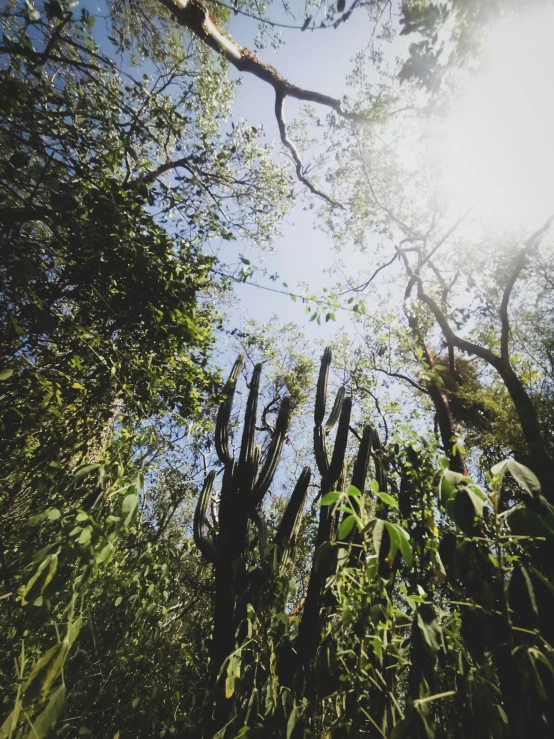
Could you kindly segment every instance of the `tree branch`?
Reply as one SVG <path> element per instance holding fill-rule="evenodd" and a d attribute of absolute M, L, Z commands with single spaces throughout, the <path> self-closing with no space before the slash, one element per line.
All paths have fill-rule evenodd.
<path fill-rule="evenodd" d="M 538 241 L 542 235 L 546 232 L 554 220 L 554 216 L 550 216 L 541 228 L 540 228 L 531 235 L 516 257 L 514 267 L 504 291 L 500 307 L 501 335 L 501 358 L 507 361 L 509 360 L 509 338 L 510 330 L 508 312 L 508 308 L 509 302 L 513 288 L 523 269 L 528 256 L 533 249 L 538 245 Z"/>
<path fill-rule="evenodd" d="M 315 187 L 311 181 L 304 175 L 303 166 L 295 146 L 288 137 L 283 112 L 284 97 L 282 93 L 276 91 L 275 108 L 275 113 L 282 143 L 290 152 L 295 165 L 298 180 L 303 184 L 314 194 L 327 202 L 334 207 L 344 208 L 344 206 L 331 198 Z"/>
<path fill-rule="evenodd" d="M 487 348 L 464 339 L 456 335 L 443 312 L 434 299 L 425 292 L 421 276 L 414 271 L 411 267 L 404 251 L 400 246 L 396 247 L 404 263 L 407 272 L 410 278 L 410 284 L 417 284 L 418 290 L 418 297 L 422 302 L 426 304 L 435 318 L 447 342 L 466 352 L 474 354 L 478 356 L 497 368 L 502 361 L 500 357 Z"/>
<path fill-rule="evenodd" d="M 291 97 L 302 101 L 314 103 L 330 108 L 345 119 L 362 120 L 364 116 L 357 113 L 345 111 L 340 100 L 327 95 L 304 89 L 290 83 L 273 67 L 267 64 L 249 50 L 239 45 L 223 29 L 212 16 L 200 0 L 160 0 L 161 4 L 166 8 L 181 26 L 186 28 L 218 54 L 223 57 L 239 71 L 251 74 L 272 86 L 276 93 L 275 112 L 282 142 L 290 152 L 295 163 L 298 178 L 313 193 L 335 207 L 341 205 L 319 190 L 306 178 L 296 149 L 287 136 L 283 113 L 283 104 L 286 97 Z"/>

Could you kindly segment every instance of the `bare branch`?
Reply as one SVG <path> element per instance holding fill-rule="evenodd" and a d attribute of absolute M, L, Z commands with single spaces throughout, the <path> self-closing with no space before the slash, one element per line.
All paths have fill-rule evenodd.
<path fill-rule="evenodd" d="M 373 281 L 378 274 L 384 269 L 391 265 L 398 257 L 398 253 L 396 253 L 391 259 L 377 268 L 370 277 L 367 281 L 355 287 L 351 287 L 344 291 L 338 294 L 340 296 L 344 295 L 350 292 L 357 292 L 365 290 Z"/>
<path fill-rule="evenodd" d="M 540 237 L 546 232 L 554 220 L 554 216 L 550 216 L 541 228 L 540 228 L 531 235 L 516 257 L 514 267 L 504 291 L 500 308 L 501 332 L 501 356 L 504 360 L 508 360 L 509 356 L 509 338 L 510 330 L 508 312 L 508 308 L 509 302 L 513 288 L 523 269 L 528 256 L 533 249 L 538 246 Z"/>
<path fill-rule="evenodd" d="M 283 108 L 284 98 L 283 94 L 276 92 L 275 109 L 275 113 L 282 143 L 290 152 L 295 165 L 298 180 L 303 184 L 314 194 L 327 202 L 334 207 L 344 208 L 344 206 L 331 198 L 315 187 L 311 181 L 304 174 L 302 163 L 295 146 L 290 140 L 287 135 L 286 126 L 283 113 Z"/>
<path fill-rule="evenodd" d="M 283 104 L 286 97 L 291 97 L 302 101 L 314 103 L 330 108 L 343 118 L 351 120 L 364 120 L 364 115 L 343 110 L 341 101 L 330 96 L 301 88 L 289 82 L 273 67 L 267 64 L 249 50 L 239 45 L 223 29 L 212 16 L 200 0 L 159 0 L 175 18 L 178 24 L 184 27 L 241 72 L 252 74 L 272 86 L 276 93 L 275 111 L 282 141 L 290 152 L 295 163 L 298 178 L 313 193 L 333 206 L 341 205 L 320 191 L 305 177 L 300 159 L 295 147 L 287 137 L 283 114 Z"/>

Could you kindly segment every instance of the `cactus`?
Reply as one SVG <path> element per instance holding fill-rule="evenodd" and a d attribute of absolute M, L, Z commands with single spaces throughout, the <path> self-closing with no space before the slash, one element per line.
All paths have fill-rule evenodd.
<path fill-rule="evenodd" d="M 291 408 L 288 396 L 281 402 L 272 438 L 263 459 L 261 449 L 256 443 L 255 433 L 257 408 L 261 373 L 261 364 L 256 365 L 251 379 L 245 412 L 241 445 L 238 462 L 234 459 L 229 449 L 230 421 L 237 380 L 244 365 L 244 357 L 240 355 L 234 365 L 224 390 L 225 395 L 218 410 L 215 433 L 215 446 L 218 457 L 224 468 L 217 521 L 210 525 L 207 516 L 215 478 L 215 471 L 207 476 L 196 508 L 194 520 L 194 539 L 202 555 L 215 566 L 216 597 L 212 651 L 213 668 L 216 674 L 225 657 L 233 650 L 236 629 L 244 616 L 242 595 L 246 588 L 246 557 L 249 549 L 248 536 L 249 526 L 256 530 L 259 547 L 264 550 L 265 526 L 260 507 L 273 480 L 281 454 L 289 423 Z M 298 532 L 311 475 L 309 468 L 304 469 L 285 511 L 274 542 L 279 547 L 279 559 L 284 563 L 288 560 Z"/>
<path fill-rule="evenodd" d="M 314 417 L 314 449 L 316 461 L 321 477 L 321 495 L 324 495 L 335 487 L 343 473 L 352 405 L 351 397 L 346 397 L 344 386 L 339 390 L 327 422 L 323 423 L 326 410 L 328 377 L 332 354 L 330 349 L 326 348 L 322 357 L 317 387 Z M 322 591 L 328 572 L 321 566 L 311 571 L 298 638 L 298 651 L 305 666 L 312 658 L 316 642 L 317 624 L 321 607 Z M 332 538 L 338 523 L 336 516 L 329 507 L 325 506 L 320 508 L 318 531 L 316 541 L 316 550 Z M 327 436 L 338 423 L 335 442 L 330 463 L 327 447 Z"/>
<path fill-rule="evenodd" d="M 308 489 L 311 478 L 311 471 L 309 467 L 305 465 L 299 478 L 283 515 L 275 537 L 275 543 L 279 548 L 281 556 L 281 561 L 283 565 L 287 564 L 292 552 L 296 538 L 299 532 Z"/>
<path fill-rule="evenodd" d="M 217 674 L 224 660 L 233 650 L 237 628 L 245 617 L 248 592 L 255 592 L 256 585 L 250 582 L 245 561 L 250 549 L 257 546 L 262 556 L 272 550 L 274 563 L 281 567 L 289 565 L 301 524 L 311 473 L 309 466 L 303 469 L 286 507 L 272 544 L 268 545 L 266 528 L 261 506 L 274 477 L 281 454 L 290 419 L 290 399 L 285 397 L 280 405 L 273 435 L 263 458 L 260 446 L 256 445 L 255 430 L 261 368 L 259 364 L 254 368 L 247 399 L 239 458 L 235 460 L 229 449 L 230 423 L 236 383 L 245 363 L 241 355 L 235 363 L 226 385 L 216 420 L 215 445 L 218 457 L 224 467 L 217 519 L 210 523 L 207 518 L 215 479 L 215 471 L 208 475 L 198 501 L 194 519 L 194 539 L 201 553 L 215 568 L 216 595 L 212 651 L 213 675 Z M 349 433 L 352 402 L 343 386 L 338 391 L 328 418 L 325 423 L 329 369 L 332 357 L 331 350 L 327 348 L 323 353 L 317 386 L 314 415 L 314 453 L 321 480 L 320 495 L 345 486 L 347 467 L 345 459 Z M 296 648 L 301 663 L 306 667 L 313 658 L 317 645 L 318 623 L 321 610 L 328 602 L 323 600 L 323 587 L 329 573 L 325 566 L 312 566 Z M 374 427 L 367 425 L 364 429 L 352 471 L 352 482 L 363 494 L 370 457 L 375 464 L 375 475 L 381 491 L 387 489 L 381 442 Z M 327 505 L 320 508 L 316 548 L 335 538 L 339 516 Z M 332 453 L 328 448 L 328 436 L 336 427 L 336 435 Z M 354 544 L 359 533 L 353 531 L 349 538 Z M 358 560 L 352 553 L 352 564 Z"/>

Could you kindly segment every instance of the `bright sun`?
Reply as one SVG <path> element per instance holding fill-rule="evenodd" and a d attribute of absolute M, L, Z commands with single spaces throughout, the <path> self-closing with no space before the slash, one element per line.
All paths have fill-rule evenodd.
<path fill-rule="evenodd" d="M 451 198 L 462 206 L 474 202 L 487 221 L 501 225 L 536 227 L 554 211 L 554 11 L 552 7 L 547 10 L 514 20 L 498 21 L 490 34 L 479 72 L 469 80 L 446 130 L 444 157 L 446 186 Z"/>

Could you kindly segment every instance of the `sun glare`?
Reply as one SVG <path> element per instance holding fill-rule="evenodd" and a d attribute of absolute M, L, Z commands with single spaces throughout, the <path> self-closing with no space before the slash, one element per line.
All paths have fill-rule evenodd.
<path fill-rule="evenodd" d="M 498 21 L 491 31 L 479 71 L 469 79 L 445 132 L 444 167 L 447 191 L 452 199 L 461 206 L 474 202 L 486 221 L 504 226 L 508 225 L 534 227 L 554 212 L 554 42 L 554 7 L 514 20 Z"/>

